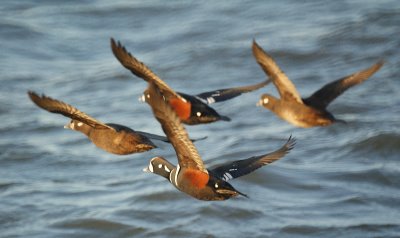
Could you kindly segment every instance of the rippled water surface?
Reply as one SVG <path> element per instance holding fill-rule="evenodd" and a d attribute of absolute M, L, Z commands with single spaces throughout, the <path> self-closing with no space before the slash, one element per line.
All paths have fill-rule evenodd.
<path fill-rule="evenodd" d="M 400 6 L 397 0 L 369 1 L 204 1 L 200 2 L 178 1 L 108 1 L 104 0 L 62 1 L 4 0 L 0 5 L 0 180 L 0 237 L 400 237 L 400 223 Z M 262 93 L 278 94 L 272 85 L 229 101 L 214 105 L 220 113 L 231 117 L 233 121 L 187 127 L 192 137 L 208 136 L 207 140 L 195 143 L 201 155 L 208 165 L 241 159 L 278 149 L 291 134 L 298 139 L 295 149 L 283 159 L 232 182 L 237 189 L 249 195 L 250 199 L 241 197 L 222 202 L 200 202 L 178 191 L 162 178 L 142 171 L 152 157 L 160 154 L 176 164 L 175 152 L 167 143 L 156 143 L 160 148 L 145 153 L 123 156 L 107 154 L 93 145 L 81 134 L 61 128 L 69 119 L 38 109 L 27 97 L 26 90 L 35 90 L 71 104 L 102 121 L 118 123 L 149 132 L 162 133 L 148 106 L 137 100 L 146 86 L 143 80 L 131 75 L 112 55 L 109 44 L 110 37 L 121 40 L 127 48 L 176 90 L 194 94 L 214 89 L 256 83 L 265 79 L 265 75 L 252 56 L 251 45 L 253 37 L 271 55 L 294 82 L 303 96 L 307 96 L 326 83 L 367 67 L 383 58 L 386 62 L 384 67 L 365 83 L 349 90 L 335 101 L 328 109 L 338 117 L 349 122 L 325 128 L 302 129 L 293 127 L 255 104 Z"/>

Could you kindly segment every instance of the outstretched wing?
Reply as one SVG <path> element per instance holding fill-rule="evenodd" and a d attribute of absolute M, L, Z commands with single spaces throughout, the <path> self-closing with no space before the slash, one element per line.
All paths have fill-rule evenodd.
<path fill-rule="evenodd" d="M 179 95 L 162 80 L 148 67 L 142 62 L 137 59 L 128 52 L 123 45 L 119 42 L 116 43 L 112 37 L 111 39 L 111 48 L 114 55 L 123 66 L 137 76 L 148 82 L 154 82 L 163 94 L 165 96 L 168 98 L 171 97 L 179 98 L 184 101 L 186 100 Z"/>
<path fill-rule="evenodd" d="M 196 95 L 198 97 L 204 100 L 207 104 L 211 104 L 215 102 L 219 102 L 231 99 L 232 98 L 236 97 L 244 93 L 250 92 L 258 89 L 270 83 L 270 80 L 267 80 L 257 84 L 239 87 L 234 88 L 220 89 L 212 91 L 206 92 Z"/>
<path fill-rule="evenodd" d="M 154 115 L 161 125 L 163 130 L 170 142 L 174 148 L 178 158 L 178 162 L 181 167 L 190 168 L 202 171 L 208 173 L 204 166 L 204 164 L 198 152 L 193 143 L 189 138 L 188 134 L 174 110 L 171 107 L 165 100 L 159 89 L 157 87 L 153 82 L 150 82 L 148 88 L 145 92 L 146 97 L 147 97 L 146 101 L 151 107 Z"/>
<path fill-rule="evenodd" d="M 357 72 L 353 74 L 332 82 L 327 84 L 307 98 L 303 99 L 304 103 L 315 108 L 322 110 L 326 108 L 334 99 L 340 95 L 349 88 L 353 86 L 363 82 L 380 69 L 384 63 L 383 61 L 379 61 L 370 67 L 366 69 Z"/>
<path fill-rule="evenodd" d="M 284 146 L 274 152 L 258 156 L 254 156 L 250 158 L 242 160 L 238 160 L 233 162 L 229 162 L 222 165 L 218 165 L 212 169 L 210 169 L 210 173 L 219 178 L 226 181 L 239 177 L 246 175 L 261 167 L 269 164 L 281 158 L 287 154 L 294 147 L 295 143 L 295 138 L 290 137 Z"/>
<path fill-rule="evenodd" d="M 253 40 L 252 50 L 255 58 L 257 62 L 263 70 L 270 78 L 277 89 L 280 95 L 281 99 L 286 100 L 293 100 L 299 102 L 297 103 L 302 103 L 302 99 L 301 99 L 300 95 L 294 85 L 276 63 L 271 56 L 270 56 L 257 44 L 255 40 Z"/>
<path fill-rule="evenodd" d="M 28 94 L 31 100 L 39 107 L 52 113 L 58 113 L 75 120 L 80 121 L 94 128 L 102 129 L 110 129 L 114 130 L 113 128 L 99 121 L 80 111 L 76 108 L 70 105 L 58 100 L 48 97 L 44 95 L 40 96 L 32 91 L 28 91 Z"/>

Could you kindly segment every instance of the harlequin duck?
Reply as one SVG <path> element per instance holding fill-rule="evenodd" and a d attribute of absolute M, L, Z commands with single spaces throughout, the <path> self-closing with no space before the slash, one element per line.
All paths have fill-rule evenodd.
<path fill-rule="evenodd" d="M 120 42 L 116 43 L 111 37 L 111 47 L 114 55 L 124 67 L 131 71 L 132 73 L 148 82 L 152 81 L 157 84 L 163 94 L 177 113 L 184 124 L 193 125 L 205 123 L 209 123 L 221 120 L 226 121 L 230 121 L 229 117 L 221 115 L 208 105 L 213 103 L 227 100 L 238 96 L 243 93 L 250 92 L 265 86 L 271 81 L 267 80 L 257 84 L 247 86 L 232 88 L 221 89 L 203 93 L 196 95 L 192 95 L 176 92 L 171 88 L 154 73 L 144 64 L 131 55 Z"/>
<path fill-rule="evenodd" d="M 327 84 L 307 98 L 301 98 L 294 85 L 271 57 L 253 40 L 252 50 L 255 58 L 263 70 L 270 78 L 280 94 L 280 99 L 274 97 L 268 94 L 263 94 L 257 105 L 261 105 L 270 110 L 282 119 L 296 126 L 305 128 L 317 126 L 328 126 L 335 122 L 343 122 L 345 121 L 336 119 L 326 108 L 333 100 L 349 88 L 363 82 L 380 69 L 384 62 L 380 61 L 368 68 Z"/>
<path fill-rule="evenodd" d="M 263 166 L 279 159 L 289 152 L 293 148 L 295 140 L 290 138 L 284 146 L 275 152 L 259 156 L 255 156 L 248 159 L 235 161 L 222 165 L 210 170 L 206 169 L 200 156 L 194 144 L 188 139 L 188 135 L 180 120 L 173 109 L 164 99 L 156 85 L 150 81 L 149 88 L 144 92 L 147 98 L 146 102 L 151 106 L 154 115 L 161 125 L 163 130 L 171 142 L 175 150 L 178 160 L 178 164 L 176 167 L 162 157 L 156 157 L 150 160 L 148 167 L 143 170 L 152 172 L 164 177 L 170 181 L 177 189 L 197 199 L 209 201 L 214 200 L 225 200 L 240 195 L 247 197 L 248 196 L 240 192 L 227 182 L 228 180 L 245 175 Z"/>
<path fill-rule="evenodd" d="M 40 96 L 34 92 L 29 91 L 28 94 L 32 101 L 41 108 L 53 113 L 61 114 L 72 119 L 64 128 L 68 128 L 73 130 L 82 132 L 84 134 L 98 147 L 106 151 L 114 154 L 123 155 L 147 151 L 156 148 L 156 146 L 150 139 L 160 140 L 165 142 L 169 142 L 168 138 L 161 136 L 139 131 L 135 131 L 125 126 L 111 123 L 105 124 L 80 111 L 74 107 L 61 101 L 53 99 L 44 95 Z"/>

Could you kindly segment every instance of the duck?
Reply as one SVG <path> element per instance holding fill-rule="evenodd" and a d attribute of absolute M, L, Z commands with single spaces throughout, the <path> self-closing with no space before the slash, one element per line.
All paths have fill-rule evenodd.
<path fill-rule="evenodd" d="M 266 80 L 256 84 L 238 87 L 221 89 L 205 92 L 195 95 L 185 94 L 187 93 L 176 92 L 169 86 L 148 67 L 142 62 L 135 58 L 119 41 L 117 42 L 111 37 L 111 48 L 114 55 L 121 64 L 135 75 L 148 82 L 152 82 L 156 83 L 173 108 L 174 108 L 182 122 L 188 125 L 195 125 L 215 122 L 218 121 L 231 121 L 231 118 L 219 114 L 216 110 L 209 106 L 210 104 L 225 101 L 236 97 L 244 93 L 251 92 L 267 85 L 270 81 Z"/>
<path fill-rule="evenodd" d="M 295 86 L 281 69 L 270 55 L 268 55 L 253 39 L 252 49 L 255 59 L 262 69 L 269 77 L 279 93 L 280 99 L 268 94 L 262 94 L 256 106 L 261 106 L 271 111 L 279 117 L 297 127 L 306 128 L 321 126 L 328 126 L 337 122 L 346 123 L 344 120 L 338 119 L 330 112 L 326 108 L 332 101 L 348 89 L 365 81 L 383 66 L 384 61 L 380 60 L 368 68 L 362 70 L 334 81 L 325 85 L 310 96 L 306 98 L 302 98 L 298 92 Z"/>
<path fill-rule="evenodd" d="M 178 164 L 175 166 L 160 155 L 151 159 L 148 165 L 143 171 L 156 174 L 165 178 L 176 188 L 182 192 L 196 199 L 206 201 L 220 201 L 229 199 L 240 195 L 248 198 L 248 196 L 234 188 L 228 181 L 235 178 L 248 174 L 261 167 L 278 160 L 288 153 L 294 147 L 295 139 L 290 137 L 286 144 L 282 147 L 274 152 L 249 158 L 244 160 L 239 160 L 222 164 L 211 169 L 207 169 L 196 148 L 189 138 L 188 134 L 179 117 L 158 88 L 155 83 L 150 82 L 149 86 L 145 92 L 146 97 L 146 101 L 150 106 L 156 119 L 157 119 L 166 135 L 170 141 L 176 153 Z"/>
<path fill-rule="evenodd" d="M 64 102 L 54 99 L 43 94 L 41 96 L 33 91 L 28 91 L 28 94 L 33 103 L 34 103 L 39 107 L 47 111 L 65 116 L 72 120 L 63 127 L 65 128 L 80 132 L 87 136 L 97 147 L 107 152 L 118 155 L 126 155 L 135 153 L 139 153 L 151 150 L 157 147 L 151 140 L 152 139 L 166 142 L 170 142 L 167 137 L 140 131 L 137 131 L 123 125 L 111 123 L 104 123 L 92 117 L 72 106 Z"/>

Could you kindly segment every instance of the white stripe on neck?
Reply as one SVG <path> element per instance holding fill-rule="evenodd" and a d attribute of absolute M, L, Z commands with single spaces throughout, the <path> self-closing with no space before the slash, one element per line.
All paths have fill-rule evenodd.
<path fill-rule="evenodd" d="M 175 186 L 177 187 L 178 185 L 178 175 L 180 171 L 180 168 L 181 170 L 179 163 L 176 167 L 175 171 L 173 172 L 175 172 L 173 180 L 172 181 L 172 177 L 171 176 L 173 175 L 172 171 L 170 174 L 170 179 L 169 177 L 171 183 Z"/>

